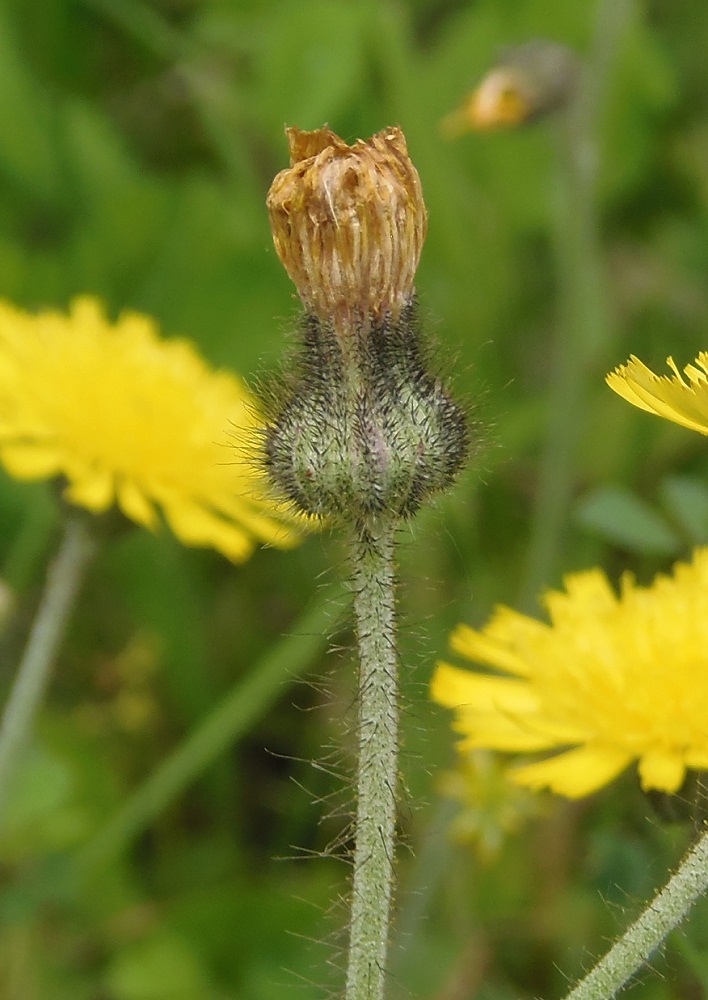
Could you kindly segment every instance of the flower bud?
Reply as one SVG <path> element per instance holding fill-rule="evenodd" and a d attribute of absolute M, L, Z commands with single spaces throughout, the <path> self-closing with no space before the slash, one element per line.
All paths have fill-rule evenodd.
<path fill-rule="evenodd" d="M 359 140 L 350 146 L 327 127 L 309 133 L 292 127 L 287 130 L 292 165 L 275 176 L 267 201 L 276 250 L 308 311 L 339 329 L 351 324 L 383 321 L 386 316 L 395 322 L 414 294 L 414 278 L 427 228 L 427 218 L 419 177 L 409 158 L 403 133 L 397 128 L 387 128 L 366 141 Z"/>
<path fill-rule="evenodd" d="M 415 304 L 409 305 L 397 323 L 372 326 L 367 336 L 359 340 L 355 367 L 339 343 L 334 327 L 310 315 L 304 325 L 303 347 L 294 370 L 265 406 L 272 416 L 266 434 L 266 467 L 277 491 L 305 516 L 361 520 L 373 516 L 410 517 L 424 502 L 451 485 L 466 456 L 469 442 L 466 417 L 439 379 L 429 374 L 420 338 Z"/>
<path fill-rule="evenodd" d="M 543 39 L 537 39 L 505 51 L 500 59 L 458 109 L 449 114 L 442 122 L 442 131 L 451 138 L 469 131 L 488 131 L 509 128 L 533 122 L 569 104 L 575 94 L 579 65 L 578 57 L 566 46 Z"/>

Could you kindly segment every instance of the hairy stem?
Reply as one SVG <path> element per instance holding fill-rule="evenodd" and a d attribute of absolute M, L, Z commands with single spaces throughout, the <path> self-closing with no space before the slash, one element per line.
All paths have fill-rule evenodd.
<path fill-rule="evenodd" d="M 685 858 L 677 871 L 637 919 L 589 974 L 567 995 L 566 1000 L 610 1000 L 643 965 L 672 929 L 678 925 L 699 897 L 708 890 L 708 832 L 706 832 Z"/>
<path fill-rule="evenodd" d="M 3 810 L 19 753 L 31 731 L 35 715 L 42 698 L 56 654 L 70 616 L 87 566 L 95 550 L 95 542 L 90 532 L 87 518 L 80 515 L 68 515 L 63 541 L 55 560 L 50 566 L 43 596 L 0 723 L 0 817 Z"/>
<path fill-rule="evenodd" d="M 360 660 L 358 766 L 356 828 L 346 1000 L 380 1000 L 384 997 L 390 917 L 393 896 L 398 758 L 398 702 L 397 657 L 395 637 L 394 521 L 381 519 L 356 529 L 352 547 L 354 604 Z"/>

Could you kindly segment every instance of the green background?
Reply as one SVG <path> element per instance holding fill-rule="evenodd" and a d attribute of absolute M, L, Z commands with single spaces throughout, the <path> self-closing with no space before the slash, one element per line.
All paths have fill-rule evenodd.
<path fill-rule="evenodd" d="M 624 926 L 689 842 L 701 785 L 670 801 L 641 795 L 633 772 L 585 803 L 543 799 L 535 816 L 490 858 L 478 849 L 481 832 L 499 833 L 494 803 L 463 815 L 474 839 L 461 844 L 449 835 L 456 807 L 440 795 L 441 777 L 455 762 L 448 715 L 428 703 L 429 676 L 458 620 L 480 626 L 498 601 L 538 612 L 533 596 L 574 570 L 600 564 L 615 578 L 629 568 L 644 582 L 708 539 L 705 445 L 702 437 L 634 410 L 604 386 L 604 374 L 635 353 L 660 372 L 669 353 L 682 367 L 708 346 L 708 61 L 708 7 L 700 0 L 394 2 L 185 0 L 4 0 L 0 6 L 0 295 L 24 307 L 65 307 L 76 293 L 97 293 L 114 316 L 127 307 L 154 314 L 166 334 L 190 337 L 213 364 L 234 369 L 251 382 L 277 368 L 298 320 L 298 301 L 272 247 L 264 202 L 273 175 L 287 164 L 284 124 L 315 128 L 326 122 L 349 142 L 395 123 L 403 128 L 426 195 L 430 227 L 416 285 L 437 361 L 471 411 L 475 453 L 455 488 L 402 533 L 400 557 L 404 727 L 402 830 L 391 996 L 434 1000 L 558 996 Z M 314 534 L 296 551 L 261 550 L 243 567 L 135 529 L 103 548 L 64 645 L 1 842 L 0 995 L 8 1000 L 310 1000 L 340 986 L 347 866 L 334 855 L 347 851 L 355 666 L 339 585 L 345 556 L 338 533 Z M 567 43 L 585 60 L 598 105 L 572 140 L 557 117 L 511 132 L 442 139 L 439 125 L 506 47 L 537 36 Z M 59 532 L 49 489 L 15 482 L 0 476 L 0 575 L 16 601 L 0 636 L 0 682 L 9 685 Z M 68 863 L 89 850 L 109 819 L 242 681 L 220 734 L 226 748 L 201 765 L 192 746 L 182 753 L 194 776 L 131 835 L 117 835 L 80 878 Z M 641 998 L 699 998 L 708 984 L 708 916 L 700 911 L 633 990 Z M 286 637 L 316 631 L 302 616 L 313 602 L 330 638 L 298 653 Z M 584 190 L 568 167 L 569 141 L 597 164 L 596 184 Z M 549 502 L 539 500 L 543 461 L 555 441 L 570 454 L 547 480 Z M 531 539 L 541 524 L 552 541 L 535 562 Z"/>

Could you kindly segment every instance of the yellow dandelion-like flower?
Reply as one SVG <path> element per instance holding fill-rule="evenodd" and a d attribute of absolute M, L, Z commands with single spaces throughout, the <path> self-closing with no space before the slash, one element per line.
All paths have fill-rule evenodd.
<path fill-rule="evenodd" d="M 667 358 L 667 363 L 673 372 L 673 376 L 658 376 L 633 355 L 626 364 L 606 376 L 607 384 L 623 398 L 638 407 L 708 436 L 708 353 L 701 352 L 693 365 L 686 366 L 683 370 L 688 379 L 683 378 L 672 358 Z"/>
<path fill-rule="evenodd" d="M 527 789 L 512 786 L 508 780 L 508 766 L 496 755 L 484 750 L 471 750 L 461 755 L 457 769 L 443 774 L 438 784 L 441 793 L 459 803 L 460 809 L 451 824 L 450 833 L 455 840 L 470 845 L 483 863 L 490 863 L 497 859 L 506 841 L 520 830 L 531 817 L 540 814 L 540 800 Z"/>
<path fill-rule="evenodd" d="M 455 710 L 454 729 L 463 736 L 459 749 L 484 748 L 515 753 L 561 751 L 513 771 L 515 780 L 534 789 L 544 787 L 571 798 L 583 797 L 611 781 L 634 760 L 638 762 L 642 788 L 675 792 L 683 782 L 687 768 L 708 769 L 708 548 L 696 550 L 692 564 L 677 564 L 673 576 L 659 575 L 650 587 L 638 586 L 630 575 L 623 576 L 619 598 L 600 569 L 567 576 L 564 592 L 549 591 L 544 598 L 551 624 L 546 624 L 504 607 L 498 608 L 485 628 L 479 632 L 461 624 L 451 635 L 451 648 L 458 654 L 501 672 L 482 674 L 439 663 L 432 681 L 432 699 Z"/>
<path fill-rule="evenodd" d="M 11 475 L 24 481 L 58 476 L 66 481 L 65 499 L 98 514 L 116 505 L 127 518 L 151 530 L 158 526 L 160 512 L 183 544 L 213 547 L 236 562 L 247 558 L 257 540 L 283 546 L 295 542 L 296 535 L 266 496 L 263 477 L 247 455 L 257 442 L 258 422 L 249 393 L 232 373 L 210 370 L 187 340 L 160 340 L 153 319 L 136 313 L 124 312 L 114 325 L 108 321 L 97 299 L 86 297 L 75 300 L 68 315 L 53 310 L 30 314 L 0 301 L 0 460 Z"/>

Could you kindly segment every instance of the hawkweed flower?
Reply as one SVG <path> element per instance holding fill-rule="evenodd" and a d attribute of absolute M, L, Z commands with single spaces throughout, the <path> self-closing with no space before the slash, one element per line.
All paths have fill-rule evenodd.
<path fill-rule="evenodd" d="M 44 592 L 0 722 L 0 824 L 19 758 L 30 733 L 57 651 L 97 544 L 91 516 L 118 510 L 127 520 L 154 531 L 163 517 L 183 544 L 210 546 L 236 562 L 247 558 L 257 540 L 286 546 L 296 537 L 267 494 L 254 455 L 259 437 L 258 420 L 248 393 L 233 374 L 210 370 L 188 341 L 160 339 L 152 319 L 129 311 L 110 324 L 96 298 L 85 297 L 75 300 L 68 314 L 47 310 L 32 315 L 0 301 L 0 463 L 19 480 L 53 479 L 61 483 L 68 506 L 63 541 L 48 571 Z"/>
<path fill-rule="evenodd" d="M 504 51 L 496 64 L 484 77 L 475 89 L 467 95 L 460 106 L 443 119 L 440 129 L 450 138 L 474 131 L 490 131 L 507 129 L 532 123 L 566 106 L 575 94 L 579 66 L 577 56 L 566 46 L 543 39 L 537 39 Z"/>
<path fill-rule="evenodd" d="M 128 520 L 154 531 L 162 515 L 182 543 L 212 547 L 236 562 L 247 558 L 257 540 L 287 546 L 296 537 L 268 496 L 252 455 L 258 443 L 258 419 L 252 399 L 240 381 L 230 372 L 210 370 L 187 340 L 162 340 L 151 317 L 125 311 L 114 324 L 109 322 L 96 298 L 76 298 L 67 314 L 47 309 L 32 315 L 8 303 L 0 303 L 0 461 L 13 477 L 23 480 L 56 478 L 63 482 L 65 499 L 97 515 L 116 506 Z"/>
<path fill-rule="evenodd" d="M 683 370 L 686 378 L 682 376 L 672 357 L 667 358 L 667 364 L 673 372 L 673 376 L 657 375 L 635 356 L 631 356 L 627 363 L 618 367 L 606 376 L 607 384 L 618 394 L 633 405 L 708 436 L 708 353 L 700 352 L 694 364 L 686 366 Z"/>
<path fill-rule="evenodd" d="M 454 728 L 462 737 L 459 749 L 484 748 L 513 753 L 551 753 L 543 759 L 514 770 L 514 780 L 533 788 L 545 787 L 571 798 L 580 798 L 606 785 L 635 760 L 644 790 L 678 791 L 688 768 L 708 769 L 708 727 L 705 720 L 708 701 L 708 549 L 698 549 L 691 564 L 677 564 L 671 576 L 658 575 L 650 587 L 639 586 L 628 573 L 623 577 L 618 597 L 599 568 L 567 576 L 564 592 L 549 591 L 543 599 L 551 621 L 547 624 L 501 606 L 480 632 L 461 624 L 452 634 L 450 647 L 460 655 L 492 669 L 495 673 L 473 672 L 439 663 L 431 685 L 434 700 L 455 710 Z"/>

